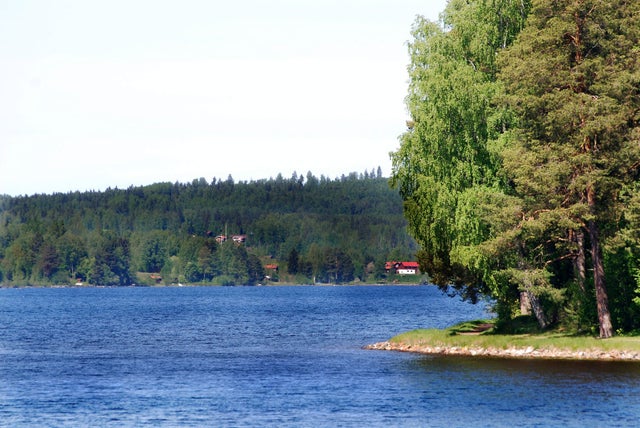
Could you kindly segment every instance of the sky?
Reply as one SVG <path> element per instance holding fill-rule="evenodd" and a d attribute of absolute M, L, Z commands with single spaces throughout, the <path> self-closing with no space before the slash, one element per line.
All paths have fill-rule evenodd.
<path fill-rule="evenodd" d="M 101 190 L 166 182 L 190 182 L 196 178 L 247 180 L 311 173 L 331 178 L 381 167 L 385 177 L 392 171 L 389 153 L 399 148 L 398 137 L 405 130 L 408 50 L 411 28 L 418 14 L 435 21 L 447 0 L 106 0 L 0 0 L 0 193 L 12 196 L 74 191 Z"/>

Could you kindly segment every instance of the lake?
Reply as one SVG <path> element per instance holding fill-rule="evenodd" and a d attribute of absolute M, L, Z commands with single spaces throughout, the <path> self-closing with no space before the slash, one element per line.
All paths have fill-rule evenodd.
<path fill-rule="evenodd" d="M 636 426 L 640 413 L 640 363 L 540 361 L 425 356 L 403 353 L 361 350 L 362 345 L 385 340 L 400 332 L 417 328 L 444 327 L 459 321 L 487 316 L 483 305 L 474 306 L 445 296 L 433 286 L 266 287 L 67 288 L 0 289 L 0 426 L 289 426 L 302 427 L 421 426 L 445 427 L 468 426 L 561 426 L 565 427 Z"/>

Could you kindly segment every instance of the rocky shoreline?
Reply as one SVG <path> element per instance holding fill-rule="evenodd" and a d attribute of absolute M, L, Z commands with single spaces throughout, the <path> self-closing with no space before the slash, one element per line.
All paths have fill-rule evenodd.
<path fill-rule="evenodd" d="M 515 347 L 504 349 L 495 348 L 434 346 L 398 343 L 386 341 L 364 346 L 362 349 L 407 352 L 431 355 L 446 355 L 459 356 L 522 359 L 552 359 L 598 361 L 640 361 L 640 352 L 634 352 L 614 350 L 609 351 L 595 350 L 584 350 L 576 351 L 556 349 L 536 349 L 532 347 L 522 348 Z"/>

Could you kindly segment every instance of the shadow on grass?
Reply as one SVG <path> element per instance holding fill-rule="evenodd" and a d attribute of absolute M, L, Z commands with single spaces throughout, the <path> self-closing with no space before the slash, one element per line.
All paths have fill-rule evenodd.
<path fill-rule="evenodd" d="M 448 329 L 450 334 L 450 335 L 465 334 L 469 335 L 474 334 L 482 334 L 489 333 L 493 331 L 495 327 L 495 321 L 489 320 L 483 319 L 485 320 L 475 320 L 462 322 L 453 326 Z"/>
<path fill-rule="evenodd" d="M 552 337 L 583 338 L 592 337 L 597 337 L 597 332 L 590 330 L 571 331 L 559 324 L 554 324 L 545 329 L 541 329 L 534 316 L 526 315 L 518 316 L 508 321 L 498 321 L 494 319 L 484 319 L 465 321 L 450 327 L 444 330 L 451 336 L 458 335 L 526 335 Z M 616 336 L 634 338 L 640 337 L 640 330 L 636 330 L 629 332 L 617 332 Z"/>
<path fill-rule="evenodd" d="M 534 316 L 528 315 L 521 315 L 510 320 L 497 323 L 493 333 L 500 334 L 539 334 L 551 331 L 555 328 L 553 326 L 544 330 L 540 328 L 538 323 Z"/>
<path fill-rule="evenodd" d="M 553 327 L 543 330 L 539 326 L 536 320 L 533 316 L 519 316 L 507 321 L 497 322 L 496 320 L 482 319 L 462 322 L 447 329 L 451 335 L 462 334 L 490 334 L 509 335 L 538 334 L 552 332 L 556 329 Z"/>

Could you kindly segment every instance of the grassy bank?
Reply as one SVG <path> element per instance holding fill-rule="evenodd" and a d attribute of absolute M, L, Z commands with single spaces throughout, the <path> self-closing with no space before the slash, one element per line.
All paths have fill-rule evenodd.
<path fill-rule="evenodd" d="M 478 320 L 459 324 L 446 329 L 420 329 L 398 335 L 385 342 L 369 346 L 370 349 L 392 350 L 430 354 L 437 354 L 483 356 L 515 358 L 553 358 L 603 360 L 640 360 L 640 336 L 619 336 L 604 340 L 592 336 L 571 334 L 563 331 L 555 331 L 531 333 L 499 334 L 494 331 L 493 322 L 489 320 Z"/>

